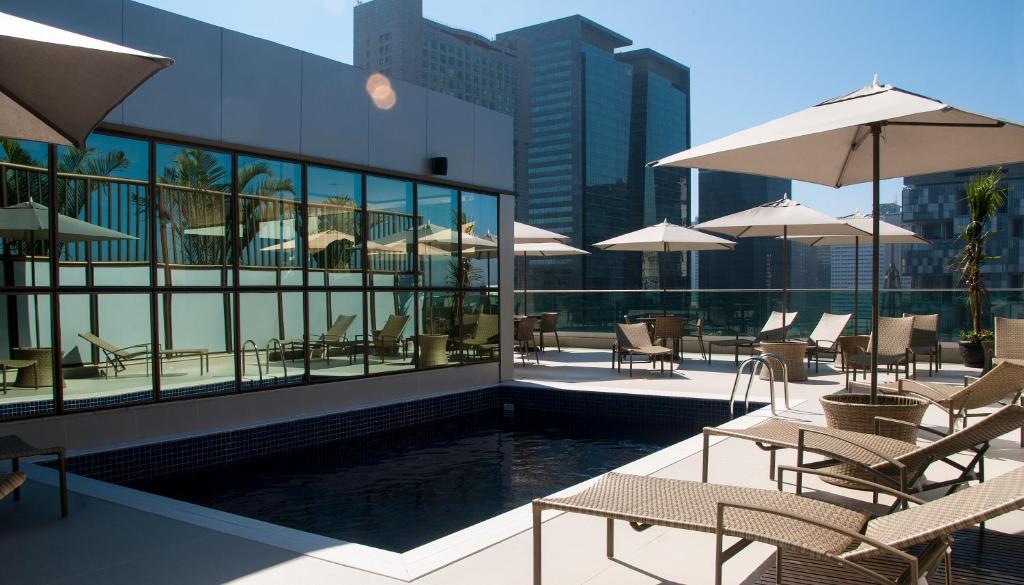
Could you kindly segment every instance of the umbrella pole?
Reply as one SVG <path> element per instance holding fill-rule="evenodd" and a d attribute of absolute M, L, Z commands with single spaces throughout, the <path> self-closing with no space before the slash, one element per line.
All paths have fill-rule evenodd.
<path fill-rule="evenodd" d="M 665 245 L 666 251 L 662 252 L 661 257 L 661 269 L 659 270 L 662 292 L 661 296 L 662 314 L 667 315 L 666 297 L 667 289 L 665 279 L 665 257 L 667 254 L 667 245 Z"/>
<path fill-rule="evenodd" d="M 854 335 L 858 335 L 858 312 L 859 290 L 859 236 L 855 236 L 855 252 L 854 275 L 854 303 L 853 308 L 854 330 Z"/>
<path fill-rule="evenodd" d="M 524 260 L 523 281 L 524 301 L 524 305 L 523 314 L 529 316 L 528 303 L 528 259 L 528 255 L 524 252 L 523 256 Z"/>
<path fill-rule="evenodd" d="M 880 142 L 881 124 L 872 124 L 871 129 L 873 148 L 873 182 L 872 203 L 873 207 L 872 222 L 872 297 L 871 334 L 875 337 L 871 343 L 870 360 L 871 371 L 870 386 L 871 403 L 875 404 L 877 395 L 877 375 L 879 308 L 879 243 L 880 187 Z"/>
<path fill-rule="evenodd" d="M 35 335 L 35 344 L 36 348 L 41 347 L 40 336 L 38 292 L 33 292 L 34 317 Z M 30 232 L 30 241 L 29 250 L 26 259 L 31 255 L 30 265 L 31 277 L 31 285 L 34 290 L 36 288 L 36 284 L 34 252 L 34 247 L 35 241 L 33 232 Z"/>
<path fill-rule="evenodd" d="M 783 341 L 787 341 L 787 321 L 786 317 L 787 307 L 788 264 L 788 226 L 783 226 L 783 263 L 782 286 L 782 337 Z"/>

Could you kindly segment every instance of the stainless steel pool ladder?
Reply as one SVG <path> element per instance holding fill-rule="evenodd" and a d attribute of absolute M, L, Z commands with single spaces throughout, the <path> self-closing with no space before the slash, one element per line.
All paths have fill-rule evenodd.
<path fill-rule="evenodd" d="M 266 359 L 268 366 L 268 372 L 269 374 L 270 354 L 271 348 L 275 346 L 279 351 L 280 360 L 283 371 L 283 375 L 285 380 L 288 378 L 285 351 L 280 339 L 276 338 L 272 338 L 268 340 L 265 348 L 266 354 Z"/>
<path fill-rule="evenodd" d="M 260 353 L 255 341 L 251 339 L 248 339 L 243 342 L 241 366 L 242 366 L 242 375 L 245 375 L 247 349 L 250 344 L 251 346 L 256 358 L 256 363 L 258 370 L 259 380 L 262 381 L 263 377 L 263 373 L 260 358 Z"/>
<path fill-rule="evenodd" d="M 743 361 L 738 367 L 729 403 L 730 419 L 734 413 L 735 396 L 744 370 L 749 364 L 750 371 L 744 398 L 745 410 L 749 412 L 749 396 L 754 376 L 758 374 L 762 368 L 767 368 L 768 374 L 770 397 L 770 405 L 772 416 L 777 415 L 775 399 L 774 373 L 773 362 L 782 367 L 782 375 L 784 394 L 784 401 L 786 409 L 790 409 L 788 389 L 788 369 L 786 363 L 779 355 L 772 353 L 764 353 L 757 356 L 753 356 Z"/>

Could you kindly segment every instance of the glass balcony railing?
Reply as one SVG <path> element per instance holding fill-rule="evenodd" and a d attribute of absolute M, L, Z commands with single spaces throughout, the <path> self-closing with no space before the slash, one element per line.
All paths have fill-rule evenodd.
<path fill-rule="evenodd" d="M 623 322 L 623 315 L 660 314 L 662 293 L 658 290 L 553 290 L 529 292 L 529 314 L 551 311 L 560 313 L 560 329 L 567 331 L 592 332 L 611 332 L 614 324 Z M 691 317 L 704 316 L 706 335 L 755 335 L 772 310 L 781 310 L 781 290 L 668 290 L 665 304 L 668 312 Z M 899 316 L 903 314 L 940 314 L 940 340 L 951 341 L 958 339 L 959 332 L 970 327 L 968 307 L 962 292 L 956 289 L 930 290 L 899 290 L 882 290 L 880 297 L 880 315 Z M 786 310 L 800 312 L 791 330 L 793 336 L 807 336 L 823 313 L 854 313 L 854 295 L 852 290 L 790 290 Z M 993 289 L 983 319 L 991 325 L 993 316 L 1024 318 L 1024 289 Z M 861 290 L 857 300 L 857 321 L 851 319 L 846 334 L 867 334 L 870 329 L 871 303 L 870 291 Z M 516 314 L 524 312 L 523 291 L 515 291 Z"/>

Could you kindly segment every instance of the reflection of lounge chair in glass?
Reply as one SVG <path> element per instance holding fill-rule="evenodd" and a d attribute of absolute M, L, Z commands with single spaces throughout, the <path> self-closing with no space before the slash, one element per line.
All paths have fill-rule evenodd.
<path fill-rule="evenodd" d="M 78 335 L 83 339 L 99 349 L 103 353 L 107 368 L 113 368 L 115 377 L 127 368 L 126 362 L 138 359 L 144 359 L 146 367 L 146 373 L 149 374 L 149 365 L 152 355 L 149 342 L 125 347 L 119 347 L 104 340 L 89 332 L 83 332 Z M 203 364 L 205 358 L 206 362 L 206 371 L 209 371 L 209 350 L 204 348 L 177 348 L 173 349 L 162 349 L 157 352 L 161 358 L 183 355 L 191 355 L 199 357 L 200 375 L 204 373 Z"/>
<path fill-rule="evenodd" d="M 496 339 L 499 334 L 499 320 L 498 315 L 492 314 L 478 314 L 473 334 L 463 340 L 463 344 L 466 348 L 475 350 L 477 357 L 483 353 L 490 353 L 492 356 L 497 347 Z"/>
<path fill-rule="evenodd" d="M 409 320 L 409 315 L 390 315 L 382 328 L 378 330 L 372 330 L 368 343 L 368 354 L 376 354 L 384 363 L 384 356 L 394 356 L 399 354 L 400 348 L 404 355 L 408 358 L 408 348 L 402 335 Z M 356 341 L 365 337 L 361 334 L 356 336 Z"/>
<path fill-rule="evenodd" d="M 351 349 L 351 343 L 347 336 L 348 329 L 350 328 L 356 317 L 355 315 L 339 315 L 335 320 L 331 327 L 310 345 L 310 352 L 319 351 L 321 359 L 326 359 L 328 364 L 330 363 L 330 350 L 333 348 L 339 348 L 343 351 L 349 351 L 350 364 L 354 361 L 355 354 Z"/>

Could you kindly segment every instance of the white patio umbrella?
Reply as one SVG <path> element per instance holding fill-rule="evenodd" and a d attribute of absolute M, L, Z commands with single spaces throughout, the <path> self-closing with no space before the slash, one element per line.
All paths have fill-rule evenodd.
<path fill-rule="evenodd" d="M 796 236 L 789 239 L 798 243 L 812 247 L 850 245 L 854 246 L 854 302 L 853 307 L 854 335 L 859 334 L 858 320 L 859 278 L 859 255 L 860 247 L 868 239 L 859 235 L 852 236 L 846 235 L 818 235 L 816 236 Z M 883 221 L 879 221 L 879 244 L 929 244 L 929 241 L 911 231 L 896 225 Z M 873 219 L 869 216 L 857 212 L 838 219 L 867 232 L 872 233 Z"/>
<path fill-rule="evenodd" d="M 873 221 L 879 221 L 880 180 L 903 176 L 1012 163 L 1024 161 L 1024 126 L 961 110 L 924 96 L 879 83 L 877 76 L 871 85 L 795 113 L 664 158 L 648 164 L 655 166 L 695 167 L 789 178 L 837 187 L 869 181 L 873 182 Z M 878 331 L 878 232 L 876 228 L 873 232 L 872 329 Z M 877 395 L 877 344 L 872 345 L 871 385 L 873 397 Z M 870 136 L 871 149 L 862 148 Z"/>
<path fill-rule="evenodd" d="M 515 244 L 558 242 L 563 242 L 569 239 L 569 237 L 547 230 L 519 222 L 514 222 L 514 230 L 513 235 Z"/>
<path fill-rule="evenodd" d="M 6 14 L 0 12 L 0 136 L 81 147 L 90 133 L 108 113 L 151 76 L 172 64 L 172 59 L 139 51 Z"/>
<path fill-rule="evenodd" d="M 47 207 L 30 200 L 0 209 L 0 237 L 7 239 L 21 240 L 29 242 L 29 251 L 33 254 L 36 241 L 49 239 L 50 234 L 49 223 L 49 211 Z M 123 239 L 137 241 L 137 237 L 82 221 L 72 217 L 57 213 L 57 241 L 61 243 L 70 243 L 104 241 Z M 39 322 L 38 295 L 33 295 L 36 343 L 39 344 Z M 30 263 L 31 286 L 36 287 L 35 260 Z"/>
<path fill-rule="evenodd" d="M 526 267 L 527 258 L 532 257 L 550 257 L 580 255 L 590 254 L 589 252 L 558 242 L 539 242 L 535 243 L 521 243 L 514 244 L 514 255 L 524 257 L 523 287 L 524 295 L 524 313 L 528 315 L 528 271 Z"/>
<path fill-rule="evenodd" d="M 666 305 L 666 285 L 664 277 L 664 260 L 669 252 L 686 251 L 731 250 L 735 248 L 734 242 L 682 226 L 670 223 L 666 219 L 661 223 L 650 226 L 593 244 L 597 248 L 604 250 L 636 252 L 661 252 L 662 270 L 658 272 L 662 291 L 661 300 L 663 314 L 667 314 Z"/>
<path fill-rule="evenodd" d="M 789 236 L 825 234 L 868 237 L 870 233 L 787 198 L 778 200 L 766 203 L 759 206 L 698 224 L 695 228 L 727 234 L 736 238 L 751 237 L 782 236 L 783 242 L 782 313 L 787 313 L 788 280 L 789 274 L 788 262 L 789 258 L 788 241 Z M 783 339 L 786 340 L 787 326 L 783 318 Z"/>

